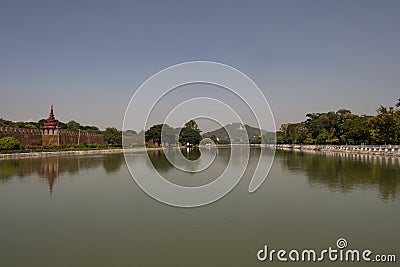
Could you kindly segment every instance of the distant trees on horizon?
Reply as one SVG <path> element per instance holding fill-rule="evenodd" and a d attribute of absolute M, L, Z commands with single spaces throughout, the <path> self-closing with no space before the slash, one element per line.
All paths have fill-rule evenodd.
<path fill-rule="evenodd" d="M 5 127 L 22 128 L 35 129 L 39 129 L 41 125 L 43 125 L 46 119 L 42 119 L 37 122 L 31 122 L 33 121 L 25 122 L 15 122 L 1 118 L 0 119 L 0 127 Z M 100 129 L 98 127 L 94 126 L 84 126 L 77 122 L 73 120 L 70 121 L 66 123 L 60 122 L 59 121 L 59 125 L 61 129 L 64 129 L 74 131 L 79 131 L 79 130 L 92 133 L 101 133 Z"/>
<path fill-rule="evenodd" d="M 307 119 L 303 122 L 282 124 L 279 131 L 276 132 L 276 143 L 281 144 L 347 144 L 351 145 L 360 144 L 400 144 L 400 97 L 395 106 L 380 106 L 377 110 L 377 115 L 359 115 L 353 114 L 349 109 L 340 109 L 336 112 L 332 111 L 321 113 L 310 113 L 306 115 Z M 145 142 L 151 142 L 159 144 L 163 141 L 170 144 L 177 143 L 193 145 L 198 145 L 201 140 L 201 131 L 194 120 L 190 120 L 181 128 L 173 128 L 165 124 L 160 124 L 154 125 L 147 130 L 139 133 L 133 130 L 125 130 L 124 135 L 128 136 L 141 135 Z M 122 145 L 122 131 L 110 126 L 104 132 L 95 126 L 84 126 L 73 120 L 66 123 L 60 122 L 61 129 L 76 131 L 83 131 L 93 133 L 103 134 L 106 143 L 112 145 Z M 14 122 L 0 118 L 0 127 L 7 127 L 37 129 L 44 123 L 45 119 L 40 120 L 37 122 Z M 267 133 L 262 136 L 270 142 L 275 142 L 275 133 Z M 250 140 L 252 144 L 261 142 L 261 137 L 256 140 Z M 161 140 L 161 130 L 164 135 L 164 140 Z M 209 137 L 213 139 L 218 141 L 216 136 Z"/>
<path fill-rule="evenodd" d="M 377 109 L 377 115 L 361 115 L 352 114 L 350 110 L 346 109 L 341 109 L 335 112 L 332 111 L 324 113 L 313 113 L 307 114 L 307 120 L 297 123 L 287 123 L 282 125 L 277 133 L 277 143 L 294 144 L 348 144 L 352 145 L 359 144 L 400 144 L 400 97 L 398 103 L 394 106 L 387 107 L 381 106 Z"/>
<path fill-rule="evenodd" d="M 151 144 L 156 144 L 160 145 L 161 143 L 170 145 L 173 144 L 178 144 L 178 142 L 186 146 L 194 146 L 199 144 L 202 138 L 200 133 L 201 133 L 200 129 L 199 129 L 197 124 L 194 120 L 190 120 L 181 128 L 175 128 L 175 129 L 170 126 L 166 124 L 160 124 L 154 125 L 148 129 L 145 133 L 145 142 Z"/>

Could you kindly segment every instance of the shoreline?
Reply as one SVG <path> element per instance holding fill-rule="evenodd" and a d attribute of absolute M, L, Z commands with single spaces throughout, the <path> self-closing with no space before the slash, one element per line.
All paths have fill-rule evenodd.
<path fill-rule="evenodd" d="M 44 151 L 38 152 L 12 153 L 0 154 L 0 160 L 13 159 L 33 158 L 44 157 L 60 156 L 83 155 L 93 155 L 114 154 L 126 152 L 143 152 L 147 150 L 159 150 L 163 148 L 145 148 L 139 147 L 137 148 L 130 148 L 126 149 L 118 148 L 105 149 L 81 150 L 75 150 L 67 151 L 69 150 L 61 151 Z"/>
<path fill-rule="evenodd" d="M 279 144 L 274 146 L 276 150 L 289 151 L 299 151 L 315 153 L 342 153 L 360 155 L 369 155 L 391 157 L 400 157 L 400 145 L 304 145 L 292 144 L 294 145 L 286 144 Z"/>
<path fill-rule="evenodd" d="M 379 145 L 375 146 L 371 145 L 311 145 L 286 144 L 268 145 L 253 145 L 250 147 L 264 147 L 284 151 L 292 151 L 314 153 L 341 153 L 357 155 L 368 155 L 390 157 L 400 157 L 400 145 Z M 162 147 L 145 148 L 141 147 L 133 148 L 124 149 L 120 148 L 100 149 L 77 150 L 51 151 L 29 152 L 10 153 L 0 154 L 0 160 L 46 157 L 58 156 L 87 155 L 93 155 L 116 154 L 126 152 L 134 153 L 137 152 L 143 152 L 147 150 L 162 150 Z M 219 145 L 217 148 L 231 147 L 233 145 Z"/>

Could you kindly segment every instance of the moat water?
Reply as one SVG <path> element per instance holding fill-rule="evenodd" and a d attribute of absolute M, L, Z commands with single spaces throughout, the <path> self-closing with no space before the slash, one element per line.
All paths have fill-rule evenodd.
<path fill-rule="evenodd" d="M 266 244 L 273 249 L 320 249 L 335 246 L 337 238 L 345 238 L 352 249 L 368 249 L 381 254 L 395 254 L 400 261 L 400 159 L 349 155 L 328 155 L 278 151 L 268 178 L 257 192 L 249 194 L 247 189 L 251 178 L 249 172 L 227 196 L 210 205 L 193 209 L 172 207 L 154 200 L 142 191 L 131 178 L 122 154 L 70 157 L 57 157 L 0 161 L 0 266 L 282 266 L 294 263 L 259 262 L 255 254 Z M 185 185 L 198 185 L 210 182 L 212 175 L 220 173 L 229 161 L 230 149 L 220 149 L 215 161 L 206 174 L 188 174 L 174 169 L 159 150 L 148 153 L 156 169 L 174 183 Z M 155 171 L 146 161 L 146 153 L 134 153 L 128 156 L 135 168 L 149 174 Z M 326 262 L 305 265 L 364 266 L 366 263 Z M 259 148 L 251 150 L 250 168 L 254 168 L 260 152 Z M 397 266 L 394 262 L 383 266 Z M 235 153 L 235 157 L 241 157 L 240 153 Z"/>

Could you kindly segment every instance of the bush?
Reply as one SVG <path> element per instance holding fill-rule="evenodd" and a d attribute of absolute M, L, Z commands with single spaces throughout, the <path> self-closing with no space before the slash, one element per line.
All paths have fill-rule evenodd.
<path fill-rule="evenodd" d="M 147 148 L 159 148 L 159 146 L 152 144 L 146 142 L 145 145 Z"/>
<path fill-rule="evenodd" d="M 26 151 L 27 150 L 38 150 L 43 149 L 43 147 L 38 145 L 28 145 L 24 147 Z"/>
<path fill-rule="evenodd" d="M 4 137 L 0 139 L 0 149 L 3 150 L 16 150 L 20 149 L 21 145 L 19 141 L 13 137 Z"/>

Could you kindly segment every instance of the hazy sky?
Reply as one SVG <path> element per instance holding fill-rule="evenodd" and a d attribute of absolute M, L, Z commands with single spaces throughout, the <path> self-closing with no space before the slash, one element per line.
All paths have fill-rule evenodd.
<path fill-rule="evenodd" d="M 394 105 L 400 93 L 400 1 L 170 1 L 69 1 L 2 1 L 0 7 L 0 117 L 13 120 L 37 120 L 48 115 L 50 104 L 54 104 L 56 117 L 62 121 L 76 120 L 86 125 L 111 126 L 121 128 L 125 109 L 135 89 L 150 76 L 168 66 L 187 61 L 206 60 L 221 62 L 232 66 L 246 73 L 261 87 L 273 110 L 277 126 L 284 122 L 304 121 L 306 113 L 331 111 L 346 107 L 359 114 L 374 114 L 378 105 Z"/>

